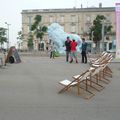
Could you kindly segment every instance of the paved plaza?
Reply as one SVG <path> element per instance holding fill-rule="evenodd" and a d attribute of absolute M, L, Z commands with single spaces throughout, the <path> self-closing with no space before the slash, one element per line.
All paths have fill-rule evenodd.
<path fill-rule="evenodd" d="M 113 78 L 110 78 L 111 82 L 109 84 L 105 84 L 105 88 L 101 92 L 97 92 L 95 96 L 89 100 L 84 99 L 80 96 L 78 96 L 76 92 L 72 91 L 59 94 L 58 95 L 58 91 L 63 87 L 57 82 L 66 78 L 72 80 L 73 75 L 79 74 L 89 68 L 89 64 L 81 64 L 79 58 L 79 63 L 77 64 L 73 62 L 72 64 L 65 62 L 65 58 L 64 56 L 53 59 L 49 59 L 49 57 L 36 57 L 24 56 L 20 58 L 22 59 L 22 63 L 16 64 L 9 64 L 5 67 L 0 69 L 0 120 L 120 120 L 120 63 L 111 63 L 110 66 L 113 72 Z"/>

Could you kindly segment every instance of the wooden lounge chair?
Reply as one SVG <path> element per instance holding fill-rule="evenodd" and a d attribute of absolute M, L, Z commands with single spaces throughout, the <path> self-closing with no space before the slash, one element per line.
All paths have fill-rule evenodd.
<path fill-rule="evenodd" d="M 89 98 L 90 98 L 95 95 L 96 94 L 94 94 L 90 91 L 88 89 L 87 77 L 89 77 L 91 72 L 91 69 L 90 68 L 83 73 L 79 75 L 76 75 L 71 78 L 75 79 L 72 81 L 66 79 L 59 82 L 59 84 L 62 84 L 60 85 L 65 86 L 58 92 L 60 93 L 64 92 L 68 90 L 69 90 L 69 88 L 73 87 L 77 87 L 77 94 L 80 95 L 81 93 L 80 92 L 80 88 L 85 90 L 86 92 L 90 93 L 90 97 Z M 81 83 L 84 82 L 85 84 L 85 88 L 81 87 Z M 86 97 L 87 98 L 88 100 L 88 97 Z"/>
<path fill-rule="evenodd" d="M 108 76 L 112 77 L 112 71 L 109 66 L 108 66 L 113 59 L 113 56 L 110 54 L 108 54 L 106 58 L 102 61 L 101 62 L 92 64 L 92 67 L 101 67 L 102 77 L 105 78 L 103 77 Z"/>
<path fill-rule="evenodd" d="M 112 70 L 109 68 L 108 63 L 109 65 L 109 60 L 110 62 L 112 58 L 111 57 L 108 61 L 101 64 L 93 64 L 92 67 L 94 67 L 98 69 L 100 69 L 99 77 L 99 81 L 102 81 L 107 84 L 111 81 L 105 77 L 112 77 Z"/>
<path fill-rule="evenodd" d="M 112 73 L 113 73 L 109 66 L 109 64 L 112 60 L 114 58 L 111 57 L 105 65 L 104 63 L 101 67 L 101 74 L 102 72 L 101 77 L 103 81 L 104 79 L 104 82 L 108 84 L 110 81 L 108 78 L 105 77 L 111 77 L 112 79 Z"/>
<path fill-rule="evenodd" d="M 111 59 L 112 55 L 107 53 L 105 55 L 104 53 L 104 57 L 103 55 L 99 60 L 97 60 L 91 63 L 91 65 L 96 64 L 102 64 L 106 63 Z"/>
<path fill-rule="evenodd" d="M 101 72 L 101 69 L 103 68 L 99 67 L 93 67 L 93 70 L 91 72 L 90 77 L 87 78 L 90 83 L 90 85 L 89 83 L 90 87 L 94 88 L 95 90 L 100 91 L 105 88 L 103 87 L 105 86 L 102 86 L 99 82 L 99 81 L 101 78 L 100 79 L 101 75 L 100 76 Z"/>
<path fill-rule="evenodd" d="M 103 52 L 100 56 L 94 59 L 92 59 L 94 58 L 90 59 L 90 65 L 96 62 L 97 62 L 97 63 L 101 61 L 106 57 L 108 53 L 107 52 Z"/>

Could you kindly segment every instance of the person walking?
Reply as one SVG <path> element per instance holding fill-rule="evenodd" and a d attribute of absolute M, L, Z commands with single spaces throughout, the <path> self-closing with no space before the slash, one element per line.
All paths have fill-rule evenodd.
<path fill-rule="evenodd" d="M 82 52 L 81 53 L 82 57 L 82 61 L 80 62 L 84 63 L 87 63 L 87 54 L 86 56 L 87 48 L 87 42 L 85 42 L 85 38 L 82 38 Z"/>
<path fill-rule="evenodd" d="M 73 39 L 71 43 L 71 59 L 70 63 L 74 62 L 73 61 L 73 57 L 75 59 L 76 63 L 78 63 L 77 56 L 77 51 L 76 46 L 77 48 L 77 42 Z"/>
<path fill-rule="evenodd" d="M 66 42 L 65 40 L 66 53 L 66 62 L 70 61 L 69 60 L 69 58 L 71 50 L 71 41 L 69 37 L 68 36 Z"/>
<path fill-rule="evenodd" d="M 50 48 L 50 58 L 54 58 L 53 59 L 55 58 L 55 53 L 56 47 L 55 49 L 54 43 L 51 43 Z"/>

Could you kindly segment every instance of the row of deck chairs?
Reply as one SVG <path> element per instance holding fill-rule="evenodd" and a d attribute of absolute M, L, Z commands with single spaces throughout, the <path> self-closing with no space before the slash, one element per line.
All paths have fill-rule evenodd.
<path fill-rule="evenodd" d="M 97 58 L 95 59 L 90 59 L 90 66 L 87 70 L 82 73 L 78 75 L 72 76 L 73 80 L 73 81 L 66 79 L 58 82 L 64 87 L 58 92 L 61 93 L 68 91 L 72 91 L 71 88 L 75 88 L 74 89 L 77 93 L 79 95 L 86 99 L 90 99 L 91 97 L 95 96 L 97 92 L 100 92 L 103 88 L 104 90 L 105 86 L 104 84 L 107 84 L 111 81 L 107 78 L 110 77 L 112 77 L 112 71 L 109 66 L 108 66 L 113 59 L 113 57 L 110 53 L 104 52 Z"/>

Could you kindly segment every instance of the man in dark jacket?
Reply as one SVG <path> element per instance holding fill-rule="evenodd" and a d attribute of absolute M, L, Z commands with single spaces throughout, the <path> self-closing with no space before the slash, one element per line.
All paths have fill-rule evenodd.
<path fill-rule="evenodd" d="M 65 40 L 66 53 L 66 62 L 70 61 L 69 60 L 69 58 L 71 50 L 71 41 L 69 37 L 68 36 L 66 42 Z"/>
<path fill-rule="evenodd" d="M 87 54 L 86 56 L 87 48 L 87 43 L 85 42 L 85 38 L 82 38 L 82 53 L 81 51 L 82 57 L 82 63 L 87 63 Z"/>

